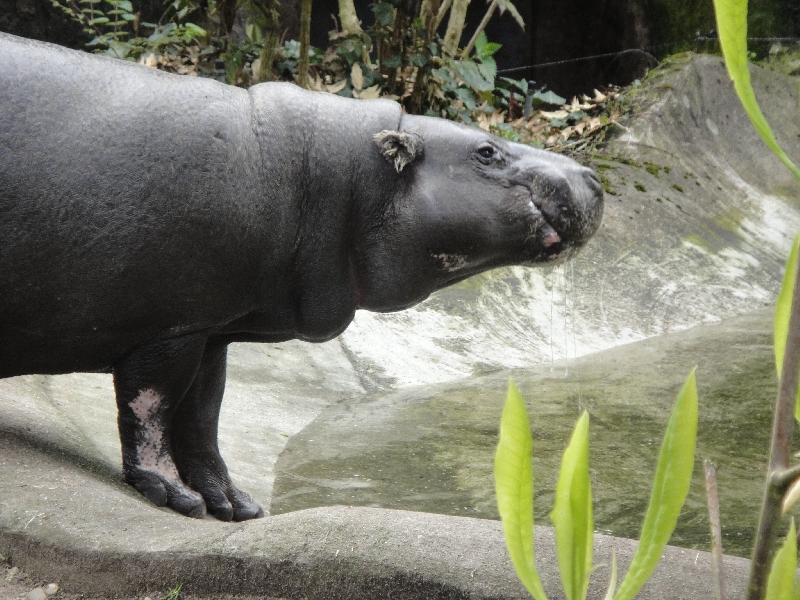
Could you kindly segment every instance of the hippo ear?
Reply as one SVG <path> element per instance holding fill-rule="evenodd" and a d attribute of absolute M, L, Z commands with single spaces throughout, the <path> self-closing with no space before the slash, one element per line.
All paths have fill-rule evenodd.
<path fill-rule="evenodd" d="M 384 130 L 372 136 L 375 142 L 384 158 L 394 165 L 398 173 L 402 171 L 404 167 L 411 163 L 422 154 L 424 144 L 422 138 L 414 133 Z"/>

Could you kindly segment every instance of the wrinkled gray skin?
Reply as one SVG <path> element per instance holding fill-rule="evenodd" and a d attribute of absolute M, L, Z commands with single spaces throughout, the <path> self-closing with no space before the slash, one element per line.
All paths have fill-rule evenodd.
<path fill-rule="evenodd" d="M 208 511 L 221 520 L 243 520 L 263 515 L 262 509 L 232 483 L 217 447 L 217 422 L 225 381 L 226 347 L 232 342 L 326 341 L 343 332 L 358 309 L 394 312 L 418 303 L 434 291 L 476 273 L 502 265 L 548 263 L 562 259 L 584 244 L 600 225 L 603 192 L 594 173 L 567 158 L 507 142 L 477 130 L 438 119 L 403 115 L 398 104 L 387 100 L 359 101 L 304 91 L 291 84 L 262 84 L 247 91 L 208 80 L 170 75 L 140 66 L 0 34 L 0 378 L 30 373 L 114 372 L 125 479 L 153 502 L 198 518 Z"/>

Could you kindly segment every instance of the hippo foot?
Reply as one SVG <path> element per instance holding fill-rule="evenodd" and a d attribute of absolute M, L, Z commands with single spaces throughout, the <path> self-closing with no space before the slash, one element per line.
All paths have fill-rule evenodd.
<path fill-rule="evenodd" d="M 203 459 L 196 457 L 177 460 L 180 473 L 189 486 L 201 494 L 209 514 L 222 521 L 243 521 L 266 516 L 263 508 L 253 501 L 249 494 L 240 490 L 232 483 L 221 457 L 207 457 Z"/>
<path fill-rule="evenodd" d="M 125 481 L 132 486 L 154 504 L 160 507 L 166 506 L 186 516 L 202 519 L 206 513 L 206 508 L 203 498 L 198 494 L 181 483 L 170 482 L 164 477 L 152 472 L 137 468 L 126 470 Z"/>

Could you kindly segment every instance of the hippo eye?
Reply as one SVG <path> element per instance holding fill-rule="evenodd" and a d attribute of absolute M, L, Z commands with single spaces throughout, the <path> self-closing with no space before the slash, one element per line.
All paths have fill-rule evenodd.
<path fill-rule="evenodd" d="M 477 149 L 477 156 L 480 162 L 484 164 L 489 164 L 494 161 L 498 160 L 500 158 L 500 154 L 494 146 L 490 144 L 484 144 Z"/>

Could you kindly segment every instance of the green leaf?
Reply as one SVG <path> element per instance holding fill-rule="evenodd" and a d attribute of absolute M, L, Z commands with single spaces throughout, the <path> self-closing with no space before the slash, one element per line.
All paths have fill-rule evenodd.
<path fill-rule="evenodd" d="M 776 366 L 778 377 L 781 377 L 786 342 L 788 333 L 790 314 L 798 263 L 798 250 L 800 246 L 800 232 L 795 237 L 790 254 L 787 262 L 782 285 L 776 304 L 776 313 L 774 325 L 774 347 Z M 800 420 L 800 390 L 798 390 L 798 397 L 795 410 L 795 418 Z"/>
<path fill-rule="evenodd" d="M 111 21 L 106 17 L 97 17 L 99 18 L 92 19 L 88 21 L 88 25 L 92 26 L 96 25 L 100 25 L 109 23 Z"/>
<path fill-rule="evenodd" d="M 493 81 L 488 81 L 484 78 L 475 62 L 465 60 L 454 64 L 457 66 L 459 74 L 468 85 L 479 92 L 491 92 L 494 88 Z"/>
<path fill-rule="evenodd" d="M 203 28 L 190 22 L 186 22 L 183 26 L 187 32 L 192 36 L 198 38 L 204 38 L 207 34 L 206 30 Z"/>
<path fill-rule="evenodd" d="M 743 106 L 754 127 L 767 145 L 798 179 L 800 179 L 800 171 L 785 154 L 778 144 L 757 102 L 750 80 L 747 58 L 747 0 L 714 0 L 720 42 L 728 71 Z"/>
<path fill-rule="evenodd" d="M 693 368 L 678 395 L 662 444 L 649 504 L 643 524 L 638 546 L 630 566 L 614 600 L 631 600 L 645 583 L 657 565 L 663 551 L 676 525 L 678 516 L 687 496 L 693 468 L 697 426 L 698 405 L 695 374 Z"/>
<path fill-rule="evenodd" d="M 604 596 L 604 600 L 613 600 L 614 593 L 616 589 L 617 579 L 617 563 L 616 558 L 615 549 L 616 548 L 612 547 L 612 551 L 611 574 L 609 584 L 606 595 Z"/>
<path fill-rule="evenodd" d="M 554 525 L 558 560 L 562 583 L 567 600 L 585 600 L 592 563 L 593 533 L 592 503 L 588 464 L 588 441 L 589 419 L 588 412 L 584 411 L 574 430 L 569 444 L 563 455 L 561 470 L 556 488 L 554 507 L 550 517 Z"/>
<path fill-rule="evenodd" d="M 557 105 L 562 105 L 567 101 L 558 95 L 551 91 L 544 92 L 536 91 L 533 96 L 534 100 L 538 100 L 542 103 Z"/>
<path fill-rule="evenodd" d="M 408 56 L 408 59 L 411 64 L 420 68 L 424 67 L 427 63 L 427 59 L 424 55 L 418 54 L 413 54 Z"/>
<path fill-rule="evenodd" d="M 789 532 L 781 547 L 775 555 L 768 578 L 765 599 L 770 600 L 792 600 L 793 596 L 795 576 L 797 565 L 797 545 L 795 524 L 792 518 Z"/>
<path fill-rule="evenodd" d="M 394 21 L 395 10 L 391 5 L 385 2 L 377 2 L 370 7 L 374 13 L 376 18 L 381 25 L 385 27 L 389 26 Z"/>
<path fill-rule="evenodd" d="M 478 70 L 483 78 L 492 85 L 492 91 L 494 88 L 494 82 L 497 72 L 497 66 L 495 60 L 490 57 L 484 57 L 478 65 Z"/>
<path fill-rule="evenodd" d="M 485 31 L 481 31 L 476 39 L 475 44 L 475 51 L 478 55 L 484 47 L 488 44 L 488 40 Z"/>
<path fill-rule="evenodd" d="M 533 539 L 533 484 L 532 461 L 532 439 L 526 407 L 511 379 L 501 419 L 500 438 L 495 458 L 494 471 L 498 509 L 510 558 L 520 580 L 535 600 L 547 600 L 535 563 Z"/>
<path fill-rule="evenodd" d="M 510 78 L 504 77 L 499 77 L 500 81 L 504 82 L 510 85 L 515 87 L 524 94 L 527 94 L 528 90 L 528 82 L 524 78 L 519 80 L 515 80 Z"/>
<path fill-rule="evenodd" d="M 524 31 L 525 27 L 525 24 L 523 19 L 518 11 L 514 5 L 508 0 L 500 0 L 499 3 L 502 12 L 504 9 L 509 11 L 515 20 L 520 26 Z"/>
<path fill-rule="evenodd" d="M 392 55 L 382 61 L 382 66 L 389 68 L 399 68 L 401 65 L 401 57 L 398 55 Z"/>

